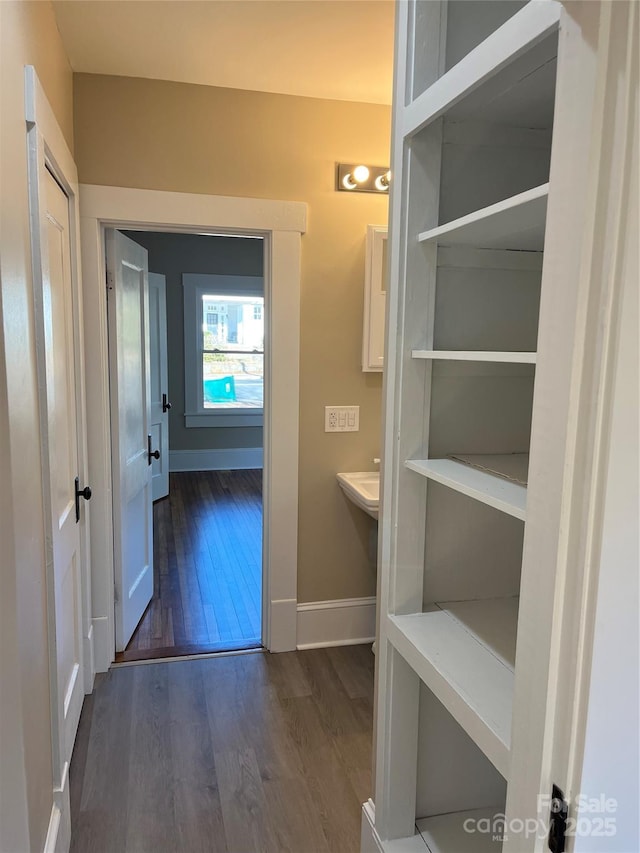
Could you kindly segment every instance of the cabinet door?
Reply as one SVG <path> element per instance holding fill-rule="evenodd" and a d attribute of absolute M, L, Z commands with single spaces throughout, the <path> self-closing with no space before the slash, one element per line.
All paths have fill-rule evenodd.
<path fill-rule="evenodd" d="M 362 368 L 364 372 L 382 371 L 384 360 L 386 300 L 387 284 L 387 228 L 383 226 L 371 226 L 367 226 L 366 248 L 364 309 Z"/>

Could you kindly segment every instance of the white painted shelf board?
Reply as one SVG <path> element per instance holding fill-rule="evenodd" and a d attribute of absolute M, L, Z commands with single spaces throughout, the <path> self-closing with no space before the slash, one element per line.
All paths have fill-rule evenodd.
<path fill-rule="evenodd" d="M 476 822 L 481 820 L 486 821 L 491 828 L 496 827 L 496 834 L 500 833 L 504 826 L 495 817 L 504 814 L 504 807 L 495 807 L 443 814 L 417 820 L 417 826 L 424 840 L 429 853 L 500 853 L 502 846 L 501 840 L 494 839 L 492 833 L 465 831 L 465 821 L 471 821 Z"/>
<path fill-rule="evenodd" d="M 486 648 L 505 666 L 513 672 L 515 668 L 516 640 L 519 598 L 514 597 L 445 602 L 438 602 L 437 607 L 446 612 L 466 630 L 479 639 Z"/>
<path fill-rule="evenodd" d="M 512 77 L 512 84 L 525 79 L 540 66 L 541 58 L 537 56 L 536 46 L 558 28 L 562 4 L 549 0 L 545 2 L 529 3 L 501 26 L 407 106 L 403 112 L 402 132 L 405 138 L 412 136 L 434 120 L 445 113 L 493 77 Z M 511 88 L 507 80 L 501 80 L 499 86 L 501 90 Z"/>
<path fill-rule="evenodd" d="M 451 454 L 450 458 L 464 463 L 482 471 L 492 474 L 523 486 L 527 486 L 528 481 L 529 453 L 510 453 L 508 454 Z"/>
<path fill-rule="evenodd" d="M 535 364 L 537 353 L 533 352 L 478 351 L 420 350 L 412 350 L 412 358 L 417 359 L 437 360 L 470 361 L 521 364 Z"/>
<path fill-rule="evenodd" d="M 466 456 L 464 462 L 452 459 L 407 460 L 404 465 L 417 473 L 521 520 L 525 520 L 527 491 L 526 486 L 469 464 L 468 459 L 482 460 L 483 455 Z M 517 456 L 525 456 L 525 454 L 505 454 L 505 458 Z M 500 455 L 491 455 L 490 459 L 495 460 Z"/>
<path fill-rule="evenodd" d="M 391 643 L 504 777 L 508 775 L 514 676 L 513 665 L 507 659 L 515 645 L 517 622 L 517 599 L 489 599 L 462 603 L 442 604 L 426 613 L 387 617 L 388 637 Z"/>
<path fill-rule="evenodd" d="M 549 187 L 548 183 L 524 192 L 445 224 L 419 234 L 418 238 L 420 242 L 433 241 L 450 245 L 461 245 L 487 249 L 519 250 L 524 251 L 542 251 L 544 247 L 547 202 Z"/>

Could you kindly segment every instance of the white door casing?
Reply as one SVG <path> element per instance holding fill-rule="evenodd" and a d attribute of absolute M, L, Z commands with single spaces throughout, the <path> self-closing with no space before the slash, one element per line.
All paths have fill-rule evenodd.
<path fill-rule="evenodd" d="M 150 430 L 153 447 L 159 449 L 160 457 L 152 460 L 152 501 L 156 501 L 169 495 L 169 412 L 170 404 L 168 394 L 167 325 L 166 304 L 166 279 L 164 275 L 149 272 L 149 312 L 150 358 L 151 412 Z"/>
<path fill-rule="evenodd" d="M 151 401 L 149 339 L 148 251 L 114 229 L 107 229 L 106 235 L 107 284 L 109 297 L 109 334 L 113 491 L 113 521 L 115 588 L 115 635 L 117 652 L 125 649 L 153 594 L 153 544 L 151 483 L 152 468 L 150 423 Z"/>
<path fill-rule="evenodd" d="M 113 660 L 114 640 L 113 593 L 114 564 L 112 535 L 110 402 L 105 287 L 104 233 L 105 227 L 186 233 L 224 233 L 255 235 L 265 237 L 265 293 L 270 309 L 265 356 L 263 590 L 263 644 L 271 651 L 288 651 L 296 648 L 298 481 L 299 335 L 301 236 L 306 230 L 306 207 L 305 203 L 88 185 L 81 186 L 81 226 L 86 337 L 92 343 L 86 349 L 88 430 L 91 472 L 95 488 L 91 518 L 97 518 L 91 541 L 93 609 L 92 619 L 95 635 L 96 671 L 106 671 Z"/>
<path fill-rule="evenodd" d="M 78 499 L 79 518 L 76 522 L 75 477 L 83 488 L 86 484 L 86 420 L 82 291 L 80 284 L 78 183 L 75 163 L 32 66 L 25 67 L 25 111 L 28 152 L 28 174 L 34 301 L 34 317 L 38 380 L 38 398 L 46 548 L 45 565 L 47 600 L 53 800 L 46 849 L 67 849 L 70 841 L 70 819 L 68 770 L 84 695 L 92 690 L 94 673 L 93 634 L 90 616 L 89 505 L 83 498 Z"/>

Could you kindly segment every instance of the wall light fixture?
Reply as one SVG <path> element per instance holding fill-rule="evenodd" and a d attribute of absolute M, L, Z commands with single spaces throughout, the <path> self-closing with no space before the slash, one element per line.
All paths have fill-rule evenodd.
<path fill-rule="evenodd" d="M 361 164 L 353 164 L 337 163 L 336 168 L 336 190 L 341 191 L 379 193 L 388 193 L 390 184 L 391 174 L 388 167 L 372 166 Z"/>

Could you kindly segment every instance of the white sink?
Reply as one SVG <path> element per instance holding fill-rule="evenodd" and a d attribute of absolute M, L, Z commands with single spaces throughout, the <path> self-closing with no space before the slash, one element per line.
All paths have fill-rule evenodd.
<path fill-rule="evenodd" d="M 346 496 L 358 507 L 375 519 L 378 519 L 379 495 L 380 477 L 379 472 L 354 472 L 352 473 L 340 473 L 336 475 L 339 484 Z"/>

